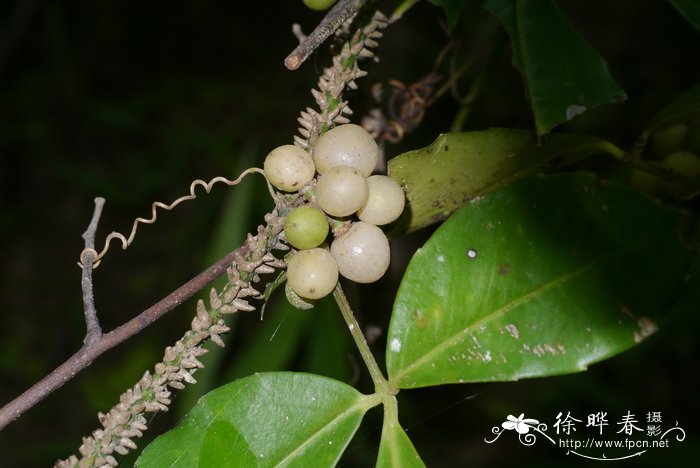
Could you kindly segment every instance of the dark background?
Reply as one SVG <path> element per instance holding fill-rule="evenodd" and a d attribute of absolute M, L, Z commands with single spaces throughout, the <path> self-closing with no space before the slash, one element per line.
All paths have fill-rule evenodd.
<path fill-rule="evenodd" d="M 329 55 L 324 49 L 294 73 L 283 68 L 283 58 L 297 45 L 290 24 L 298 21 L 308 33 L 323 15 L 307 10 L 300 1 L 254 2 L 16 1 L 0 3 L 0 318 L 0 402 L 9 401 L 70 356 L 82 343 L 84 328 L 77 261 L 95 195 L 108 199 L 97 239 L 116 229 L 127 233 L 134 217 L 148 215 L 152 200 L 170 201 L 187 192 L 191 179 L 232 176 L 249 165 L 260 165 L 269 149 L 292 141 L 299 110 L 314 103 L 309 92 Z M 602 410 L 617 418 L 629 410 L 641 417 L 649 411 L 662 411 L 666 427 L 677 420 L 689 435 L 685 441 L 634 460 L 633 466 L 683 466 L 698 453 L 698 311 L 673 312 L 659 332 L 641 345 L 582 374 L 503 384 L 451 386 L 400 393 L 401 420 L 428 466 L 595 465 L 543 444 L 527 449 L 508 436 L 490 446 L 482 440 L 509 414 L 525 414 L 551 424 L 559 411 L 583 414 Z M 663 105 L 699 81 L 700 37 L 667 3 L 626 1 L 610 2 L 560 2 L 570 21 L 609 63 L 612 74 L 628 93 L 627 103 L 594 109 L 561 129 L 589 132 L 628 149 L 644 126 Z M 95 275 L 97 308 L 105 331 L 131 318 L 241 243 L 243 233 L 254 229 L 271 205 L 259 178 L 233 189 L 220 188 L 161 217 L 155 226 L 142 226 L 133 246 L 124 253 L 115 245 Z M 132 385 L 188 327 L 194 308 L 189 302 L 137 337 L 100 357 L 92 366 L 0 433 L 0 466 L 46 466 L 77 451 L 81 437 L 97 427 L 96 412 L 109 410 L 123 390 Z M 198 393 L 240 375 L 277 368 L 317 372 L 355 383 L 358 359 L 335 311 L 292 312 L 272 303 L 261 326 L 257 312 L 236 321 L 231 345 L 203 381 L 203 387 L 177 397 L 172 412 L 156 416 L 141 446 L 180 420 Z M 371 72 L 351 99 L 357 116 L 366 109 L 372 83 L 393 78 L 409 84 L 427 73 L 447 40 L 439 9 L 421 3 L 387 31 L 378 51 L 380 62 L 364 66 Z M 533 128 L 520 77 L 510 63 L 510 47 L 503 47 L 465 128 L 469 130 L 496 127 Z M 373 349 L 381 358 L 392 297 L 385 292 L 397 283 L 406 260 L 429 233 L 418 233 L 393 244 L 396 265 L 383 284 L 351 290 L 361 323 L 380 332 Z M 487 46 L 498 23 L 475 2 L 469 2 L 454 35 L 461 41 L 455 57 L 465 59 Z M 421 128 L 399 145 L 386 146 L 388 156 L 426 145 L 450 124 L 457 106 L 449 94 L 430 109 Z M 373 466 L 380 435 L 380 411 L 371 411 L 340 465 Z M 279 329 L 275 339 L 252 350 L 250 345 L 266 326 Z M 357 385 L 364 391 L 371 390 L 364 374 Z M 460 86 L 465 91 L 473 74 L 467 73 Z"/>

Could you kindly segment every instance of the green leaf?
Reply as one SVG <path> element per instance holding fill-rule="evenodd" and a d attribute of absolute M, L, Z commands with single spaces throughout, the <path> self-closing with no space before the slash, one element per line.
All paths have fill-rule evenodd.
<path fill-rule="evenodd" d="M 398 423 L 389 425 L 385 424 L 382 435 L 376 467 L 380 468 L 398 468 L 425 467 L 425 466 L 412 443 L 405 432 Z"/>
<path fill-rule="evenodd" d="M 531 177 L 469 204 L 443 224 L 412 259 L 398 291 L 387 339 L 387 366 L 392 384 L 404 388 L 472 381 L 503 381 L 584 371 L 589 365 L 633 347 L 657 329 L 656 320 L 668 311 L 684 287 L 684 275 L 694 253 L 678 241 L 679 212 L 663 208 L 653 200 L 621 186 L 600 182 L 586 174 Z"/>
<path fill-rule="evenodd" d="M 392 396 L 384 401 L 384 416 L 382 430 L 382 434 L 376 467 L 386 468 L 425 467 L 424 464 L 407 435 L 402 428 L 398 420 L 398 408 L 396 398 Z"/>
<path fill-rule="evenodd" d="M 474 197 L 482 195 L 526 175 L 540 171 L 546 163 L 556 159 L 576 160 L 587 156 L 606 153 L 622 159 L 624 152 L 607 141 L 591 136 L 575 134 L 552 134 L 539 146 L 534 132 L 509 129 L 491 129 L 483 131 L 442 134 L 429 147 L 405 153 L 389 161 L 389 174 L 405 189 L 408 202 L 406 211 L 393 227 L 393 234 L 414 231 L 446 218 Z"/>
<path fill-rule="evenodd" d="M 427 0 L 432 4 L 440 7 L 444 10 L 446 17 L 449 30 L 452 30 L 458 21 L 464 4 L 464 0 Z"/>
<path fill-rule="evenodd" d="M 449 30 L 452 30 L 458 21 L 464 4 L 464 0 L 428 0 L 430 3 L 443 9 L 445 13 Z M 419 0 L 404 0 L 399 2 L 391 16 L 391 22 L 395 21 L 401 18 L 403 14 L 415 5 Z"/>
<path fill-rule="evenodd" d="M 391 23 L 401 18 L 405 12 L 411 9 L 419 0 L 404 0 L 399 2 L 394 11 L 391 15 Z"/>
<path fill-rule="evenodd" d="M 699 30 L 700 30 L 700 2 L 697 0 L 668 0 L 671 4 L 692 26 Z"/>
<path fill-rule="evenodd" d="M 348 385 L 326 378 L 309 374 L 287 373 L 271 373 L 254 375 L 221 387 L 204 396 L 178 427 L 159 437 L 147 447 L 137 461 L 137 467 L 190 467 L 251 466 L 331 466 L 336 463 L 359 425 L 365 411 L 381 402 L 376 396 L 364 396 Z"/>
<path fill-rule="evenodd" d="M 547 0 L 487 0 L 483 6 L 502 21 L 509 34 L 513 45 L 514 64 L 523 75 L 527 92 L 534 115 L 538 134 L 543 135 L 559 124 L 570 120 L 577 115 L 601 104 L 626 100 L 626 95 L 609 73 L 606 63 L 585 40 L 581 38 L 551 1 Z"/>
<path fill-rule="evenodd" d="M 693 119 L 700 116 L 700 83 L 685 92 L 663 108 L 649 123 L 644 133 L 643 137 L 653 131 L 677 122 L 681 122 Z"/>

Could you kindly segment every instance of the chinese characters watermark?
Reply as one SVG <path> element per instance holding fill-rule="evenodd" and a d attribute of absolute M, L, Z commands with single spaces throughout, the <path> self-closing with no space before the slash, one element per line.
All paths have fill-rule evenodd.
<path fill-rule="evenodd" d="M 515 431 L 521 444 L 528 446 L 535 445 L 539 434 L 558 448 L 567 449 L 566 453 L 589 459 L 606 461 L 619 460 L 640 456 L 650 449 L 669 447 L 674 438 L 677 443 L 685 440 L 685 432 L 676 421 L 674 426 L 664 429 L 662 414 L 658 411 L 650 411 L 646 413 L 646 428 L 633 412 L 628 411 L 614 420 L 605 411 L 598 411 L 585 415 L 585 421 L 568 411 L 565 413 L 560 411 L 553 420 L 552 429 L 548 434 L 548 425 L 536 419 L 525 418 L 524 412 L 518 416 L 508 415 L 505 421 L 499 426 L 494 426 L 491 431 L 495 436 L 492 440 L 484 439 L 488 443 L 493 443 L 506 431 Z M 621 453 L 620 457 L 606 455 L 605 450 Z M 612 433 L 612 438 L 604 438 L 604 434 Z"/>

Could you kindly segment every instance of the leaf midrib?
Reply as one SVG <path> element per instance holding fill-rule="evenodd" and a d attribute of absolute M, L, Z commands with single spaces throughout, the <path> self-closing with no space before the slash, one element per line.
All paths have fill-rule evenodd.
<path fill-rule="evenodd" d="M 642 241 L 628 248 L 608 253 L 589 262 L 576 269 L 570 273 L 543 284 L 529 292 L 519 297 L 484 316 L 472 324 L 464 328 L 417 359 L 403 366 L 400 371 L 390 378 L 391 383 L 400 388 L 399 382 L 407 375 L 421 368 L 423 364 L 432 360 L 443 351 L 458 343 L 464 335 L 473 330 L 478 326 L 488 321 L 502 313 L 506 313 L 528 300 L 538 296 L 548 290 L 569 280 L 598 265 L 609 261 L 617 257 L 622 256 L 668 237 L 669 233 L 665 234 Z"/>
<path fill-rule="evenodd" d="M 315 440 L 321 437 L 329 428 L 334 426 L 336 422 L 341 420 L 356 410 L 362 411 L 364 405 L 365 407 L 363 413 L 367 411 L 370 407 L 367 395 L 361 395 L 357 402 L 343 411 L 312 434 L 302 443 L 296 447 L 293 451 L 288 453 L 284 458 L 275 463 L 274 467 L 279 467 L 284 466 L 293 459 Z"/>

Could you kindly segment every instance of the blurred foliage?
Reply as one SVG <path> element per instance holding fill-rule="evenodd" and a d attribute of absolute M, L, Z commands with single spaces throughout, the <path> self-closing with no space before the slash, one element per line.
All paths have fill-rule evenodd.
<path fill-rule="evenodd" d="M 547 134 L 554 127 L 598 105 L 627 99 L 625 93 L 609 74 L 607 64 L 584 39 L 579 36 L 552 2 L 543 0 L 489 0 L 483 6 L 497 16 L 507 30 L 510 37 L 513 51 L 513 62 L 523 76 L 528 98 L 532 107 L 537 131 L 539 135 Z"/>
<path fill-rule="evenodd" d="M 95 195 L 108 198 L 98 239 L 113 230 L 127 230 L 135 216 L 147 214 L 152 200 L 171 200 L 187 192 L 191 179 L 237 174 L 243 164 L 260 164 L 269 148 L 292 141 L 298 111 L 313 103 L 309 91 L 329 54 L 322 50 L 297 72 L 286 72 L 281 61 L 297 45 L 289 25 L 298 21 L 307 33 L 322 17 L 297 2 L 274 2 L 274 12 L 254 2 L 174 2 L 167 5 L 128 1 L 43 2 L 18 0 L 0 5 L 0 26 L 4 42 L 0 48 L 0 236 L 3 260 L 0 270 L 0 306 L 4 320 L 0 338 L 0 401 L 9 401 L 71 355 L 80 346 L 84 334 L 77 259 Z M 507 451 L 482 440 L 508 414 L 523 413 L 552 422 L 558 411 L 661 411 L 669 418 L 689 423 L 698 417 L 698 313 L 681 305 L 660 326 L 660 331 L 641 346 L 577 375 L 502 384 L 439 387 L 400 393 L 401 421 L 428 466 L 443 466 L 446 459 L 456 466 L 492 466 L 515 462 L 523 466 L 580 463 L 545 448 L 510 445 Z M 558 130 L 595 134 L 628 149 L 652 117 L 671 100 L 697 83 L 700 69 L 698 32 L 668 3 L 626 0 L 615 2 L 558 2 L 566 18 L 608 63 L 612 74 L 631 99 L 620 106 L 602 106 L 560 126 Z M 95 275 L 97 307 L 105 330 L 120 324 L 179 286 L 216 258 L 239 244 L 241 233 L 253 230 L 270 204 L 261 181 L 250 181 L 234 189 L 218 188 L 143 228 L 129 251 L 112 250 Z M 95 410 L 106 410 L 187 327 L 195 307 L 190 301 L 126 344 L 107 354 L 0 434 L 3 466 L 44 466 L 76 450 L 82 436 L 98 426 Z M 325 307 L 305 312 L 278 309 L 272 301 L 261 325 L 259 313 L 238 317 L 228 346 L 215 366 L 198 374 L 203 392 L 251 371 L 284 369 L 319 372 L 368 390 L 369 386 L 337 315 Z M 420 2 L 387 30 L 378 52 L 380 60 L 350 99 L 357 116 L 371 105 L 370 84 L 394 79 L 410 84 L 428 74 L 448 40 L 441 9 Z M 463 128 L 477 131 L 493 126 L 532 129 L 534 125 L 521 77 L 511 63 L 510 49 L 500 49 Z M 431 232 L 419 232 L 394 241 L 392 272 L 381 285 L 351 286 L 348 291 L 378 359 L 382 359 L 394 291 L 412 252 Z M 444 79 L 464 59 L 491 45 L 500 23 L 475 2 L 467 2 L 453 32 L 456 42 L 440 73 Z M 460 105 L 448 94 L 429 109 L 420 128 L 386 151 L 391 155 L 428 145 L 447 128 Z M 341 462 L 341 466 L 369 466 L 375 461 L 381 433 L 379 411 L 370 411 Z M 686 456 L 698 453 L 698 435 L 692 432 L 679 448 L 648 454 L 635 466 L 686 466 Z M 175 398 L 176 411 L 156 416 L 140 446 L 173 425 L 197 397 Z M 457 82 L 463 93 L 487 63 L 482 58 Z"/>

